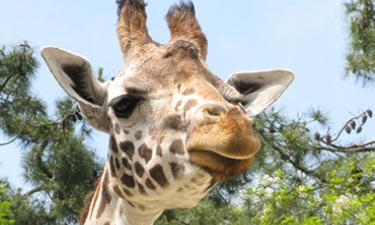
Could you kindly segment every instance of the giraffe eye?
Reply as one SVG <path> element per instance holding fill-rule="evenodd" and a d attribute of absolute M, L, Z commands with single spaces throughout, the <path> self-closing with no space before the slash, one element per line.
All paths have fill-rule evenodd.
<path fill-rule="evenodd" d="M 116 116 L 120 118 L 124 118 L 126 119 L 130 117 L 140 101 L 142 100 L 142 98 L 134 96 L 126 95 L 124 95 L 115 100 L 114 101 L 112 107 Z"/>

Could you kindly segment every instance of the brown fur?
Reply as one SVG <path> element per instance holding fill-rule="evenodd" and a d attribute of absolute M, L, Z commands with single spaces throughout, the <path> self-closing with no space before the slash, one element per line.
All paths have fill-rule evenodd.
<path fill-rule="evenodd" d="M 102 183 L 101 182 L 102 187 L 101 185 L 102 190 L 101 195 L 102 195 L 100 201 L 99 208 L 97 213 L 96 218 L 100 218 L 103 213 L 105 209 L 110 203 L 112 199 L 112 198 L 109 192 L 108 185 L 108 181 L 109 177 L 108 176 L 108 172 L 106 172 L 104 176 L 104 179 Z"/>
<path fill-rule="evenodd" d="M 122 0 L 118 1 L 119 5 L 119 19 L 117 27 L 117 31 L 120 43 L 121 48 L 124 54 L 131 54 L 132 49 L 137 52 L 139 48 L 148 43 L 152 43 L 152 39 L 148 33 L 146 24 L 147 16 L 145 10 L 145 5 L 143 0 Z"/>
<path fill-rule="evenodd" d="M 89 192 L 86 196 L 85 199 L 85 203 L 84 207 L 81 211 L 80 216 L 80 224 L 83 225 L 87 219 L 91 204 L 94 199 L 94 195 L 97 199 L 99 185 L 102 175 L 98 177 L 94 185 L 94 191 Z"/>
<path fill-rule="evenodd" d="M 206 169 L 215 177 L 220 180 L 225 179 L 233 175 L 244 171 L 248 169 L 253 159 L 252 159 L 260 147 L 260 141 L 252 132 L 249 128 L 251 122 L 241 116 L 241 112 L 237 109 L 232 109 L 225 114 L 221 115 L 216 118 L 219 122 L 196 125 L 189 137 L 187 146 L 192 162 Z M 231 155 L 233 157 L 248 156 L 252 156 L 252 158 L 242 159 L 230 159 L 219 154 Z M 215 150 L 215 152 L 209 151 L 211 150 Z"/>
<path fill-rule="evenodd" d="M 187 2 L 181 2 L 179 6 L 177 4 L 171 7 L 167 15 L 168 26 L 171 32 L 171 42 L 179 40 L 183 40 L 188 41 L 196 45 L 200 52 L 201 56 L 205 59 L 207 55 L 207 40 L 204 34 L 201 30 L 200 26 L 195 16 L 195 11 L 194 6 L 191 1 Z"/>

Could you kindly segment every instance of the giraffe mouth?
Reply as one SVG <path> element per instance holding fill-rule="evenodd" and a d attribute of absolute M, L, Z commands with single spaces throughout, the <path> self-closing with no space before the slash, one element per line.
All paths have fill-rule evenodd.
<path fill-rule="evenodd" d="M 213 153 L 228 159 L 235 160 L 245 160 L 253 157 L 254 153 L 253 150 L 245 150 L 240 152 L 238 151 L 228 151 L 222 150 L 222 151 L 210 149 L 200 149 L 195 151 L 209 152 Z"/>
<path fill-rule="evenodd" d="M 249 157 L 233 157 L 231 156 L 227 157 L 226 155 L 218 153 L 217 151 L 196 149 L 190 149 L 189 152 L 190 156 L 190 160 L 193 164 L 198 166 L 205 170 L 212 175 L 214 179 L 219 180 L 224 180 L 234 175 L 247 171 L 254 159 L 253 155 Z"/>

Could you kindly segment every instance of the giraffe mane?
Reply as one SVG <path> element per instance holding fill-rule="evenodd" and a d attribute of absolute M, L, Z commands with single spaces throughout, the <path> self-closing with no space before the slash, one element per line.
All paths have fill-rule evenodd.
<path fill-rule="evenodd" d="M 81 211 L 79 221 L 80 219 L 80 224 L 83 225 L 87 219 L 91 204 L 94 198 L 95 193 L 100 183 L 101 177 L 102 179 L 103 174 L 99 176 L 98 177 L 95 182 L 94 187 L 94 189 L 87 194 L 86 194 L 85 198 L 85 202 L 84 206 Z"/>

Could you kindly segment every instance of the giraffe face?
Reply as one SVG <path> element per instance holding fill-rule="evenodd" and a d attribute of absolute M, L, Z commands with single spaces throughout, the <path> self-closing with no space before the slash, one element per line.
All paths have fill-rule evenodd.
<path fill-rule="evenodd" d="M 203 197 L 216 182 L 247 170 L 259 148 L 259 141 L 251 129 L 252 118 L 248 114 L 264 107 L 277 98 L 290 82 L 291 73 L 285 70 L 265 71 L 250 73 L 238 73 L 233 75 L 226 84 L 211 73 L 193 45 L 188 42 L 180 41 L 164 46 L 151 46 L 148 53 L 143 53 L 143 58 L 127 61 L 121 71 L 110 81 L 102 83 L 96 79 L 87 60 L 79 55 L 57 48 L 49 47 L 42 50 L 42 54 L 58 82 L 63 86 L 67 93 L 77 100 L 88 122 L 94 127 L 110 134 L 110 148 L 108 162 L 111 178 L 115 180 L 114 190 L 121 196 L 138 201 L 161 200 L 171 198 L 178 202 L 164 202 L 164 208 L 183 207 L 192 207 Z M 234 90 L 241 98 L 227 94 Z M 245 107 L 239 107 L 238 102 L 242 102 Z"/>
<path fill-rule="evenodd" d="M 161 48 L 153 49 L 144 58 L 134 62 L 130 62 L 108 85 L 106 112 L 111 124 L 109 130 L 111 137 L 109 160 L 110 170 L 113 177 L 119 177 L 119 187 L 125 188 L 130 195 L 148 195 L 156 194 L 160 196 L 161 190 L 165 190 L 166 195 L 181 190 L 188 185 L 192 188 L 191 180 L 196 180 L 195 194 L 202 198 L 212 183 L 248 169 L 254 155 L 259 148 L 259 142 L 251 129 L 251 119 L 236 103 L 226 100 L 220 92 L 208 78 L 210 72 L 204 62 L 198 56 L 196 48 L 188 43 L 180 42 Z"/>
<path fill-rule="evenodd" d="M 211 73 L 205 62 L 207 51 L 207 42 L 195 18 L 195 12 L 191 3 L 172 7 L 167 16 L 168 24 L 171 31 L 171 39 L 168 44 L 162 45 L 152 41 L 147 32 L 143 1 L 127 0 L 119 5 L 123 7 L 117 28 L 122 49 L 126 56 L 123 67 L 113 79 L 104 83 L 97 80 L 87 60 L 81 56 L 55 47 L 47 47 L 42 50 L 42 55 L 59 83 L 69 95 L 77 100 L 83 113 L 90 124 L 99 130 L 110 133 L 110 146 L 107 167 L 113 190 L 119 197 L 136 202 L 156 202 L 161 208 L 190 207 L 195 205 L 209 190 L 218 181 L 247 170 L 260 146 L 259 141 L 251 129 L 252 118 L 277 99 L 293 79 L 292 72 L 285 70 L 278 70 L 234 73 L 226 83 Z"/>

